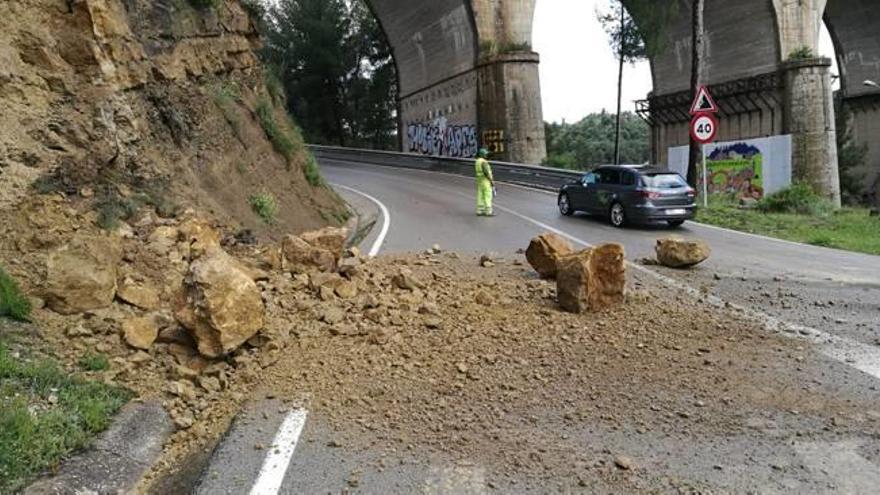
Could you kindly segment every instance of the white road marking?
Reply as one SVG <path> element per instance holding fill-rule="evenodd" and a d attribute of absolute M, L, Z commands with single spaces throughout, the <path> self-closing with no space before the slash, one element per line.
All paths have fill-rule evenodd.
<path fill-rule="evenodd" d="M 373 245 L 368 253 L 368 257 L 374 257 L 378 255 L 386 238 L 390 228 L 391 218 L 389 210 L 381 201 L 370 195 L 356 189 L 346 186 L 338 184 L 331 184 L 332 186 L 344 189 L 361 196 L 369 200 L 378 206 L 382 213 L 383 217 L 383 225 L 378 236 Z"/>
<path fill-rule="evenodd" d="M 251 490 L 249 495 L 277 495 L 280 489 L 296 447 L 298 440 L 306 421 L 307 411 L 303 409 L 297 409 L 291 411 L 285 418 L 278 430 L 257 478 Z"/>

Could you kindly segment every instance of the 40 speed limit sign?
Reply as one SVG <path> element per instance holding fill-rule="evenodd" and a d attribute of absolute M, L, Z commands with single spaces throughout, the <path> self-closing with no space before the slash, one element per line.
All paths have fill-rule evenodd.
<path fill-rule="evenodd" d="M 712 113 L 700 113 L 695 115 L 691 122 L 690 131 L 693 138 L 699 143 L 704 144 L 712 142 L 715 138 L 717 134 L 719 123 L 717 118 Z"/>

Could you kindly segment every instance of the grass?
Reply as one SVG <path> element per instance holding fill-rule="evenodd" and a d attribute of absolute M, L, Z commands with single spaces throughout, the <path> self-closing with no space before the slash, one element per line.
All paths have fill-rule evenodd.
<path fill-rule="evenodd" d="M 23 293 L 15 280 L 0 266 L 0 317 L 7 317 L 17 321 L 29 321 L 32 307 L 29 300 Z"/>
<path fill-rule="evenodd" d="M 271 225 L 275 223 L 276 221 L 278 209 L 274 196 L 268 193 L 261 193 L 261 194 L 249 196 L 249 202 L 253 211 L 267 224 Z"/>
<path fill-rule="evenodd" d="M 88 445 L 94 436 L 108 427 L 113 417 L 133 395 L 121 388 L 84 380 L 66 373 L 55 361 L 30 359 L 11 352 L 8 340 L 0 339 L 0 493 L 16 493 L 41 472 L 56 467 L 65 456 Z"/>
<path fill-rule="evenodd" d="M 237 139 L 244 145 L 246 144 L 242 136 L 242 122 L 238 110 L 238 106 L 242 101 L 242 97 L 240 87 L 234 83 L 218 85 L 215 90 L 214 101 L 217 106 L 220 110 L 225 119 L 232 129 Z"/>
<path fill-rule="evenodd" d="M 880 218 L 870 216 L 869 211 L 865 209 L 848 208 L 824 211 L 824 207 L 819 207 L 819 212 L 804 214 L 785 209 L 781 212 L 773 212 L 768 204 L 769 198 L 759 203 L 759 208 L 748 210 L 740 209 L 732 200 L 717 198 L 710 202 L 710 208 L 699 210 L 697 220 L 701 222 L 740 231 L 814 245 L 870 254 L 880 255 Z"/>
<path fill-rule="evenodd" d="M 157 184 L 144 188 L 144 191 L 127 197 L 122 197 L 118 192 L 117 188 L 112 184 L 108 184 L 102 187 L 103 191 L 98 195 L 95 205 L 96 210 L 98 214 L 97 223 L 100 227 L 106 230 L 115 230 L 119 225 L 120 221 L 126 221 L 130 219 L 145 205 L 152 206 L 160 217 L 167 218 L 173 217 L 180 207 L 172 201 L 162 192 L 162 188 Z"/>
<path fill-rule="evenodd" d="M 81 358 L 79 362 L 80 368 L 85 371 L 95 372 L 108 370 L 110 365 L 107 355 L 99 353 L 98 354 L 90 353 Z"/>
<path fill-rule="evenodd" d="M 272 144 L 275 150 L 286 158 L 289 169 L 297 150 L 304 149 L 305 161 L 303 167 L 303 173 L 308 183 L 314 187 L 320 187 L 325 185 L 317 163 L 313 156 L 305 150 L 302 137 L 297 127 L 288 118 L 283 126 L 276 118 L 273 105 L 270 99 L 263 97 L 258 101 L 255 112 L 262 128 Z"/>
<path fill-rule="evenodd" d="M 293 157 L 297 145 L 291 135 L 282 128 L 275 117 L 272 104 L 267 98 L 261 98 L 258 102 L 256 109 L 256 113 L 260 124 L 276 151 L 285 157 L 289 162 Z"/>

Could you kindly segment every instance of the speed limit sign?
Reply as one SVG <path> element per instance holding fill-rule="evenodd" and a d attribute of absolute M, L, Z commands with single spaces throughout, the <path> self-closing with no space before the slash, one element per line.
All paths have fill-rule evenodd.
<path fill-rule="evenodd" d="M 718 129 L 719 122 L 713 114 L 709 113 L 700 113 L 695 115 L 691 122 L 690 131 L 693 138 L 699 143 L 704 144 L 711 142 L 715 139 Z"/>

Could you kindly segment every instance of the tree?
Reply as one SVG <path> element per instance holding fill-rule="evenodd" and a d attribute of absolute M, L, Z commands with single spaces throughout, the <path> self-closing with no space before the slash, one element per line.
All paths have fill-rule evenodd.
<path fill-rule="evenodd" d="M 610 44 L 618 55 L 619 62 L 616 125 L 614 155 L 614 164 L 620 164 L 620 151 L 622 101 L 622 92 L 624 69 L 625 63 L 634 64 L 639 61 L 647 58 L 647 50 L 643 36 L 638 26 L 629 14 L 621 0 L 611 0 L 608 12 L 598 13 L 598 20 L 603 26 L 610 39 Z"/>
<path fill-rule="evenodd" d="M 397 131 L 397 77 L 390 49 L 377 22 L 361 0 L 281 0 L 275 4 L 266 4 L 265 45 L 262 54 L 265 61 L 275 69 L 288 97 L 289 110 L 303 129 L 306 139 L 311 143 L 359 147 L 390 148 L 395 146 Z"/>
<path fill-rule="evenodd" d="M 560 123 L 545 123 L 545 130 L 548 152 L 548 157 L 544 164 L 554 167 L 577 170 L 589 169 L 598 165 L 611 163 L 615 156 L 616 115 L 603 112 L 589 115 L 576 124 Z M 623 112 L 621 116 L 621 138 L 619 152 L 622 163 L 640 164 L 648 162 L 650 158 L 649 135 L 648 125 L 640 118 L 631 112 Z"/>

